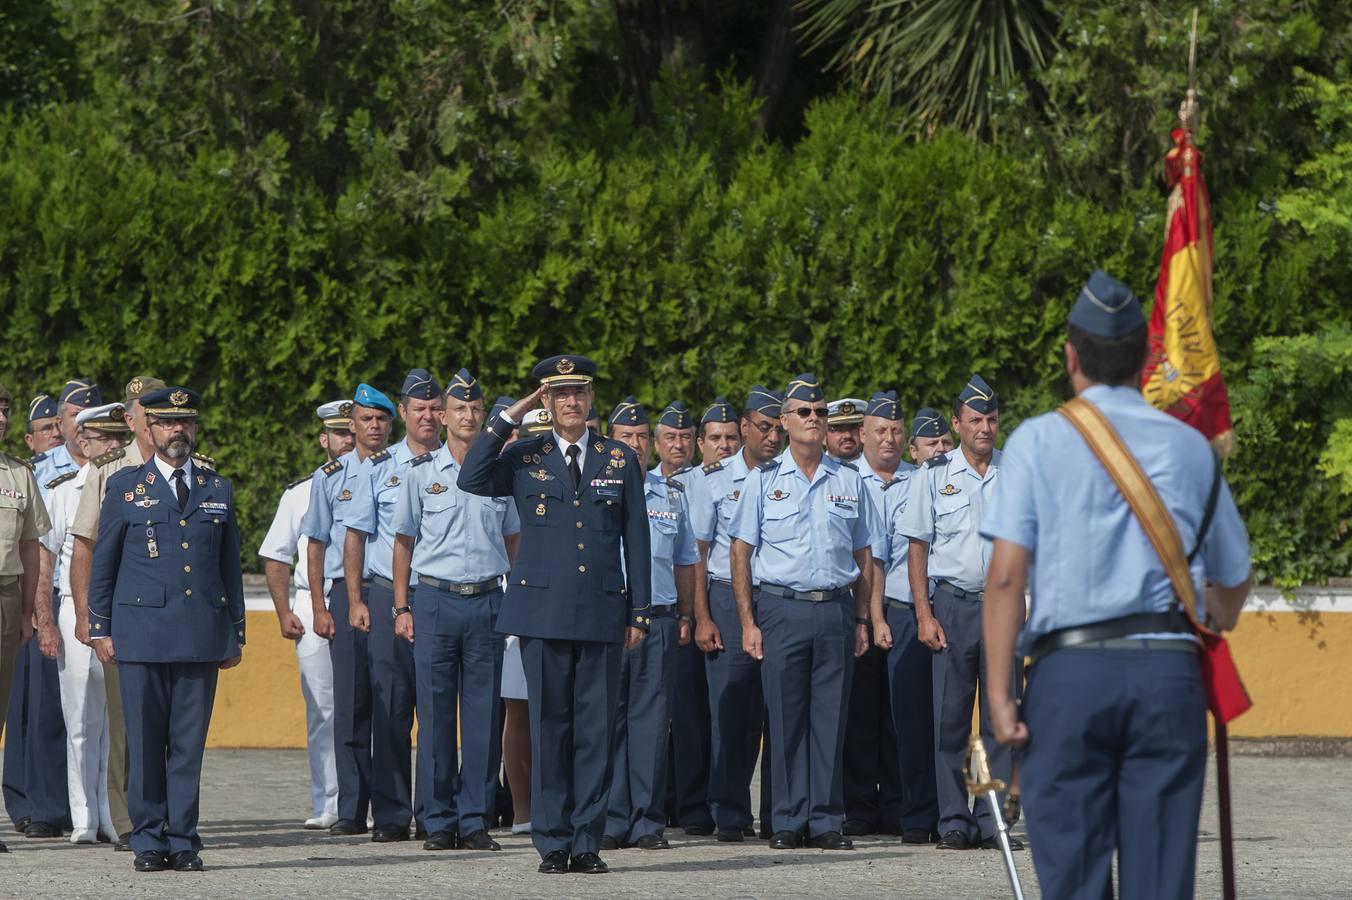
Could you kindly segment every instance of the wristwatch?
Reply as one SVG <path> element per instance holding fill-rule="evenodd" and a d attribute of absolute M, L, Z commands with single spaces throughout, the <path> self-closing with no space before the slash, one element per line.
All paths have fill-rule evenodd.
<path fill-rule="evenodd" d="M 870 619 L 861 617 L 856 617 L 856 625 L 871 626 L 871 622 Z"/>
<path fill-rule="evenodd" d="M 691 616 L 682 614 L 678 614 L 676 618 L 677 618 L 678 622 L 683 622 L 687 624 L 692 624 L 692 620 Z"/>
<path fill-rule="evenodd" d="M 410 613 L 412 612 L 411 606 L 406 606 L 400 607 L 396 606 L 392 608 L 392 618 L 396 620 L 401 614 Z"/>

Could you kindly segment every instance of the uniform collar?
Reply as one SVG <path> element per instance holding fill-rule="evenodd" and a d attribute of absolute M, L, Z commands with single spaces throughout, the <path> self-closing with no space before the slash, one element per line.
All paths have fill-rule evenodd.
<path fill-rule="evenodd" d="M 947 474 L 951 477 L 964 472 L 969 472 L 973 477 L 983 481 L 988 480 L 999 467 L 1003 452 L 998 448 L 993 450 L 992 456 L 984 479 L 971 467 L 966 455 L 960 446 L 948 454 Z"/>
<path fill-rule="evenodd" d="M 835 474 L 841 469 L 841 462 L 827 453 L 823 453 L 821 460 L 817 467 L 816 474 L 810 483 Z M 803 474 L 798 466 L 790 450 L 786 448 L 780 456 L 779 474 L 784 475 L 795 473 Z"/>
<path fill-rule="evenodd" d="M 659 465 L 649 470 L 645 474 L 645 493 L 650 493 L 661 496 L 659 489 L 665 487 L 668 478 L 661 475 L 660 462 Z"/>
<path fill-rule="evenodd" d="M 441 470 L 456 468 L 460 468 L 449 448 L 449 443 L 443 443 L 439 449 L 434 453 L 433 460 Z"/>
<path fill-rule="evenodd" d="M 175 471 L 173 466 L 163 460 L 156 454 L 153 458 L 152 463 L 154 467 L 168 485 L 173 485 L 173 480 L 172 473 Z M 184 474 L 184 479 L 185 485 L 191 485 L 193 463 L 190 456 L 184 463 L 181 469 Z"/>
<path fill-rule="evenodd" d="M 1117 386 L 1102 384 L 1096 384 L 1082 391 L 1080 396 L 1092 402 L 1097 406 L 1108 405 L 1147 405 L 1140 390 L 1132 386 Z"/>

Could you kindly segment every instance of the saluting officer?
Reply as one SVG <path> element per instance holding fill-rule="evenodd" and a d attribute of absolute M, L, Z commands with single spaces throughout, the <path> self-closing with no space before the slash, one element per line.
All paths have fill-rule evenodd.
<path fill-rule="evenodd" d="M 393 621 L 397 636 L 413 643 L 419 728 L 418 771 L 427 837 L 424 850 L 468 849 L 498 851 L 501 846 L 486 833 L 492 823 L 501 756 L 500 703 L 503 639 L 495 626 L 502 598 L 501 576 L 509 570 L 519 542 L 520 523 L 516 508 L 505 499 L 475 496 L 462 491 L 456 483 L 470 445 L 481 430 L 485 415 L 481 385 L 464 367 L 452 379 L 444 395 L 447 442 L 436 450 L 413 458 L 401 484 L 392 526 L 395 533 Z M 411 584 L 416 578 L 417 594 L 412 598 Z"/>
<path fill-rule="evenodd" d="M 663 834 L 666 823 L 669 732 L 677 727 L 672 721 L 673 697 L 691 685 L 678 679 L 677 648 L 682 639 L 689 641 L 689 615 L 697 579 L 698 551 L 690 525 L 684 485 L 657 467 L 645 473 L 644 486 L 652 554 L 652 604 L 648 637 L 623 653 L 613 755 L 614 767 L 603 850 L 630 846 L 648 850 L 670 848 Z M 616 406 L 609 419 L 610 436 L 630 447 L 642 463 L 647 461 L 650 447 L 649 420 L 646 411 L 632 395 Z M 662 413 L 668 429 L 681 430 L 683 408 L 671 405 Z M 704 791 L 701 785 L 699 806 L 704 807 Z"/>
<path fill-rule="evenodd" d="M 426 369 L 416 368 L 409 372 L 402 387 L 398 413 L 406 428 L 405 439 L 372 455 L 366 460 L 367 476 L 354 482 L 343 555 L 351 626 L 367 633 L 372 695 L 372 806 L 375 828 L 371 836 L 374 843 L 408 840 L 410 815 L 415 818 L 417 837 L 427 837 L 423 821 L 423 790 L 414 797 L 411 758 L 413 725 L 416 706 L 416 682 L 412 649 L 408 641 L 395 635 L 393 570 L 394 516 L 400 489 L 412 459 L 440 449 L 443 406 L 440 386 Z"/>
<path fill-rule="evenodd" d="M 932 664 L 937 792 L 939 805 L 939 850 L 996 849 L 998 845 L 988 803 L 968 797 L 964 765 L 978 683 L 985 689 L 988 669 L 981 632 L 981 603 L 991 543 L 979 535 L 984 513 L 995 493 L 1002 453 L 997 449 L 999 400 L 980 375 L 973 375 L 954 403 L 952 423 L 960 438 L 956 452 L 932 457 L 913 478 L 906 504 L 894 529 L 909 539 L 909 575 L 919 640 L 934 652 Z M 988 698 L 980 703 L 980 730 L 989 745 L 992 776 L 1009 783 L 1013 759 L 1008 748 L 995 747 Z M 1014 849 L 1023 849 L 1020 841 L 1010 839 Z"/>
<path fill-rule="evenodd" d="M 845 722 L 854 658 L 867 650 L 873 563 L 872 544 L 880 529 L 878 514 L 856 467 L 823 454 L 827 409 L 822 390 L 813 374 L 800 374 L 788 384 L 782 409 L 789 440 L 788 453 L 757 467 L 748 476 L 731 524 L 731 568 L 745 652 L 762 661 L 761 674 L 770 719 L 773 787 L 772 850 L 801 847 L 804 833 L 810 846 L 833 850 L 853 849 L 852 842 L 841 834 L 844 818 L 842 763 Z M 752 581 L 759 581 L 759 608 L 753 612 Z"/>
<path fill-rule="evenodd" d="M 150 462 L 121 471 L 110 480 L 101 513 L 89 590 L 91 638 L 101 662 L 118 664 L 126 720 L 130 766 L 128 793 L 136 871 L 201 871 L 201 841 L 197 831 L 201 766 L 219 670 L 239 664 L 245 642 L 245 615 L 238 526 L 231 482 L 193 463 L 201 398 L 193 391 L 174 386 L 141 397 L 156 451 Z"/>
<path fill-rule="evenodd" d="M 295 642 L 303 698 L 306 706 L 307 750 L 311 781 L 311 815 L 303 822 L 306 829 L 325 830 L 337 823 L 339 787 L 334 747 L 334 677 L 328 642 L 315 631 L 313 613 L 315 599 L 310 589 L 308 559 L 308 539 L 301 530 L 309 506 L 314 473 L 287 485 L 279 502 L 276 514 L 258 552 L 264 563 L 265 576 L 283 637 Z M 351 401 L 340 400 L 322 404 L 315 411 L 323 426 L 318 440 L 329 462 L 351 451 L 355 442 L 351 429 Z M 315 588 L 323 605 L 327 584 Z"/>
<path fill-rule="evenodd" d="M 457 482 L 465 492 L 514 498 L 522 523 L 521 550 L 510 574 L 498 621 L 499 632 L 519 635 L 528 688 L 532 746 L 532 835 L 545 875 L 572 871 L 597 875 L 609 870 L 598 854 L 606 820 L 622 648 L 641 641 L 650 624 L 651 556 L 641 462 L 629 447 L 585 429 L 596 365 L 582 356 L 564 355 L 543 359 L 532 372 L 542 386 L 492 421 L 471 447 Z M 542 397 L 553 424 L 549 434 L 519 440 L 502 452 L 510 431 Z M 629 599 L 625 598 L 625 572 L 629 580 Z"/>
<path fill-rule="evenodd" d="M 775 458 L 783 448 L 784 432 L 780 422 L 782 395 L 758 384 L 751 389 L 740 418 L 726 401 L 709 408 L 704 417 L 738 421 L 741 451 L 704 464 L 692 478 L 690 494 L 691 516 L 697 542 L 706 563 L 709 578 L 706 605 L 696 598 L 696 643 L 705 653 L 711 715 L 711 754 L 709 800 L 719 842 L 740 842 L 754 833 L 750 791 L 758 756 L 762 758 L 760 811 L 763 836 L 769 838 L 771 782 L 769 755 L 763 748 L 762 736 L 765 726 L 764 703 L 759 660 L 743 650 L 741 622 L 733 592 L 730 556 L 732 519 L 749 471 Z M 758 589 L 753 577 L 751 604 L 754 619 L 758 602 Z"/>
<path fill-rule="evenodd" d="M 1067 418 L 1051 412 L 1022 423 L 1007 444 L 997 493 L 981 529 L 994 542 L 985 605 L 991 715 L 999 740 L 1024 748 L 1022 759 L 1022 788 L 1039 885 L 1047 898 L 1111 897 L 1115 850 L 1121 898 L 1192 897 L 1207 750 L 1206 697 L 1195 641 L 1159 555 L 1107 470 Z M 1116 433 L 1162 503 L 1180 555 L 1187 554 L 1200 617 L 1210 617 L 1217 628 L 1233 629 L 1248 592 L 1250 564 L 1246 531 L 1214 454 L 1200 432 L 1144 402 L 1138 382 L 1147 351 L 1147 329 L 1140 303 L 1125 285 L 1099 270 L 1087 282 L 1070 314 L 1065 359 L 1073 391 Z M 1011 682 L 1016 656 L 1033 657 L 1021 720 Z M 1031 599 L 1026 625 L 1024 593 L 1031 569 Z"/>

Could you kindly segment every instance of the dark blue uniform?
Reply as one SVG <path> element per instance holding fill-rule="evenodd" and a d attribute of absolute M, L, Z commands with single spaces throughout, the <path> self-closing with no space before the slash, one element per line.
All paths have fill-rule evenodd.
<path fill-rule="evenodd" d="M 134 828 L 129 842 L 135 852 L 177 853 L 201 848 L 197 827 L 201 765 L 220 663 L 240 655 L 245 639 L 245 612 L 240 561 L 240 539 L 231 484 L 226 478 L 194 464 L 188 474 L 189 494 L 181 509 L 175 491 L 153 460 L 111 476 L 101 511 L 89 591 L 91 639 L 113 638 L 126 721 L 130 768 L 128 803 Z"/>
<path fill-rule="evenodd" d="M 576 856 L 598 851 L 605 826 L 613 763 L 610 752 L 614 734 L 622 647 L 627 625 L 648 629 L 651 582 L 651 551 L 641 463 L 629 447 L 587 431 L 580 441 L 586 447 L 576 488 L 555 433 L 526 438 L 502 451 L 513 427 L 497 416 L 471 446 L 457 481 L 461 490 L 482 496 L 513 496 L 521 519 L 521 541 L 496 624 L 501 633 L 519 635 L 529 694 L 532 746 L 532 821 L 534 845 L 542 857 L 559 850 Z M 632 596 L 626 601 L 622 551 Z"/>

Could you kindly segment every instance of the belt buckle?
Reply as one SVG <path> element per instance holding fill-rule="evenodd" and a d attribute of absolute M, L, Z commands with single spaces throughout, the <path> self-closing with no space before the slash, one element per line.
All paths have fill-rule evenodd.
<path fill-rule="evenodd" d="M 819 590 L 807 592 L 809 600 L 814 603 L 820 603 L 825 601 L 828 596 L 828 592 Z"/>
<path fill-rule="evenodd" d="M 473 594 L 477 586 L 468 584 L 459 584 L 456 588 L 458 594 L 462 596 L 469 596 Z"/>

